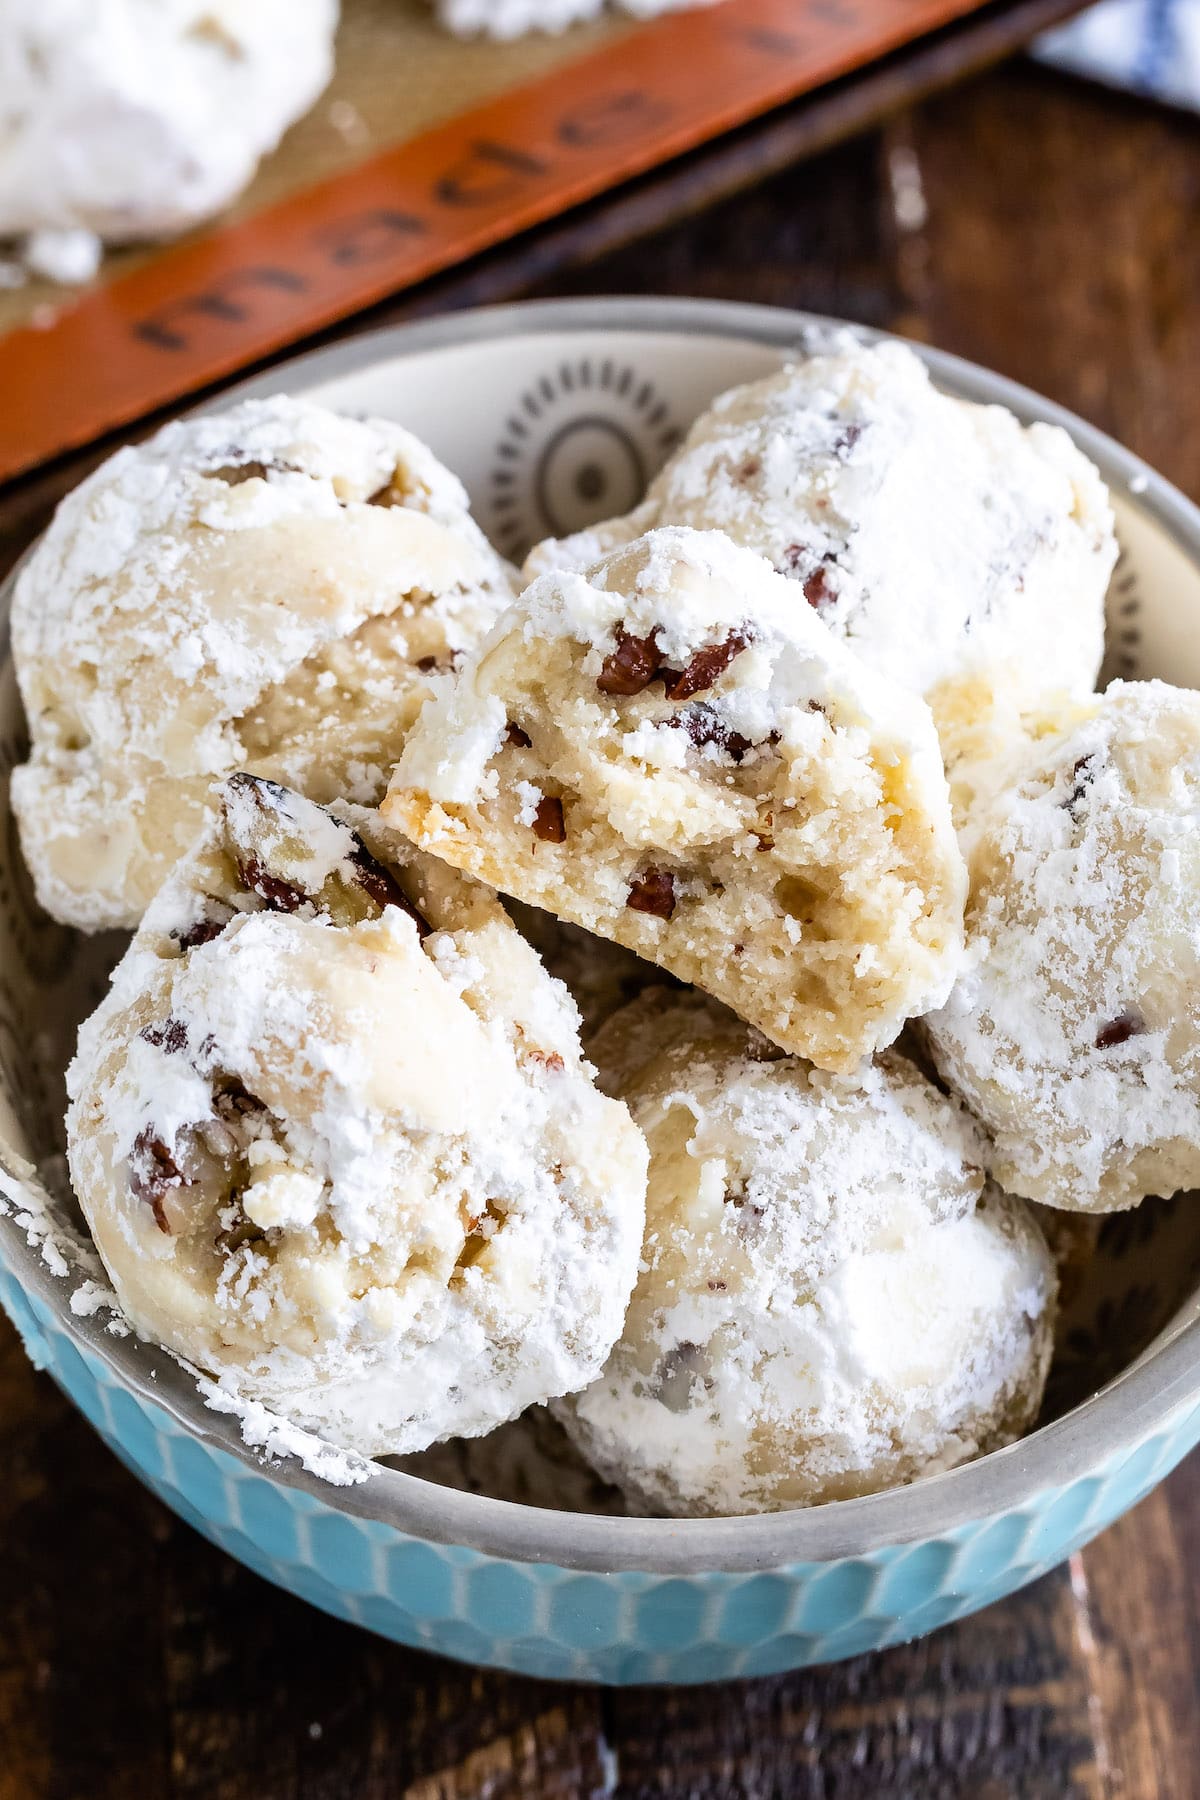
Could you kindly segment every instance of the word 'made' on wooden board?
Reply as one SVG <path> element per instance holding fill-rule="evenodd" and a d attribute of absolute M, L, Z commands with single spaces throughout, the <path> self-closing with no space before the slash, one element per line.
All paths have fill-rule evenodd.
<path fill-rule="evenodd" d="M 455 266 L 470 256 L 978 8 L 982 0 L 728 0 L 714 8 L 665 17 L 612 45 L 582 56 L 251 216 L 181 245 L 67 305 L 46 323 L 23 326 L 0 340 L 0 479 L 7 479 L 235 372 L 411 284 Z"/>

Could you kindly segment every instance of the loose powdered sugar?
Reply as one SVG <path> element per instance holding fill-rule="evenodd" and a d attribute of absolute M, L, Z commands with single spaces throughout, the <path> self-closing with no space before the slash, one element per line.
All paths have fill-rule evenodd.
<path fill-rule="evenodd" d="M 334 1486 L 354 1486 L 368 1480 L 373 1470 L 371 1461 L 345 1451 L 273 1412 L 241 1391 L 228 1377 L 220 1382 L 214 1381 L 179 1359 L 195 1380 L 199 1392 L 212 1411 L 236 1418 L 244 1443 L 269 1458 L 295 1457 L 310 1474 Z"/>

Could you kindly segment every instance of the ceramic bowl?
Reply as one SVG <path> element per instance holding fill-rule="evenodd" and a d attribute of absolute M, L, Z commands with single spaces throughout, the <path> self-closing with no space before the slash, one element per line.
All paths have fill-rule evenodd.
<path fill-rule="evenodd" d="M 92 1005 L 119 944 L 85 943 L 37 913 L 10 822 L 0 841 L 0 1137 L 10 1145 L 0 1232 L 0 1295 L 29 1348 L 115 1451 L 165 1502 L 231 1555 L 320 1607 L 405 1643 L 533 1674 L 617 1683 L 733 1678 L 839 1658 L 921 1634 L 999 1598 L 1061 1561 L 1136 1501 L 1200 1439 L 1200 1207 L 1178 1198 L 1108 1220 L 1081 1296 L 1064 1324 L 1044 1423 L 1020 1444 L 908 1488 L 801 1512 L 712 1521 L 637 1519 L 524 1505 L 380 1466 L 357 1486 L 333 1487 L 290 1458 L 268 1461 L 245 1444 L 235 1421 L 208 1410 L 184 1369 L 131 1336 L 117 1336 L 59 1247 L 36 1242 L 49 1201 L 29 1165 L 38 1165 L 52 1188 L 61 1144 L 62 1074 L 75 1021 Z M 788 312 L 704 303 L 613 301 L 511 307 L 397 329 L 305 356 L 238 391 L 302 390 L 336 407 L 393 415 L 415 430 L 466 480 L 481 521 L 506 553 L 629 506 L 695 414 L 717 390 L 772 369 L 817 322 Z M 1113 671 L 1200 685 L 1200 513 L 1119 446 L 1027 391 L 947 356 L 921 351 L 947 390 L 1065 424 L 1112 485 L 1123 549 L 1109 604 Z M 6 644 L 0 679 L 0 774 L 23 754 L 23 725 Z"/>

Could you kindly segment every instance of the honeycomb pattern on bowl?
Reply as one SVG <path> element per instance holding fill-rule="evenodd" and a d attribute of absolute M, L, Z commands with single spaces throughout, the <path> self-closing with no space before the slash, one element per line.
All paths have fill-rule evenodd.
<path fill-rule="evenodd" d="M 794 1562 L 755 1572 L 703 1570 L 687 1576 L 631 1570 L 603 1574 L 491 1556 L 469 1547 L 431 1542 L 341 1510 L 336 1488 L 328 1502 L 282 1483 L 267 1464 L 240 1460 L 186 1430 L 169 1412 L 132 1390 L 108 1364 L 77 1341 L 42 1298 L 25 1293 L 11 1270 L 0 1261 L 0 1298 L 36 1363 L 47 1370 L 121 1459 L 160 1499 L 212 1542 L 267 1579 L 331 1613 L 403 1644 L 535 1676 L 612 1684 L 723 1681 L 834 1661 L 922 1635 L 1011 1593 L 1062 1561 L 1140 1499 L 1200 1440 L 1200 1400 L 1183 1401 L 1156 1432 L 1065 1485 L 1046 1489 L 1021 1508 L 974 1520 L 942 1535 L 824 1563 Z"/>

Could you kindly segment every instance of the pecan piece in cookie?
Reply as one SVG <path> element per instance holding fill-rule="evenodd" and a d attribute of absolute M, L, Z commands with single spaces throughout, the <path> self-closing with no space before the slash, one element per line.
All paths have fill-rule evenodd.
<path fill-rule="evenodd" d="M 700 649 L 693 656 L 683 670 L 669 678 L 666 687 L 666 697 L 673 701 L 681 701 L 711 687 L 749 644 L 753 635 L 747 626 L 729 633 L 720 643 Z"/>
<path fill-rule="evenodd" d="M 536 837 L 543 842 L 562 843 L 566 836 L 562 802 L 558 797 L 545 795 L 538 801 L 535 811 L 533 823 L 533 830 Z"/>
<path fill-rule="evenodd" d="M 650 867 L 638 873 L 630 882 L 626 903 L 628 908 L 663 919 L 670 919 L 674 912 L 676 903 L 675 880 L 673 873 L 665 869 Z"/>
<path fill-rule="evenodd" d="M 129 1159 L 129 1185 L 136 1198 L 151 1207 L 155 1222 L 161 1232 L 169 1235 L 171 1230 L 164 1204 L 167 1193 L 189 1186 L 187 1178 L 168 1146 L 156 1134 L 152 1127 L 146 1127 L 137 1135 Z"/>
<path fill-rule="evenodd" d="M 606 656 L 596 683 L 601 692 L 615 696 L 633 696 L 643 691 L 658 675 L 661 659 L 658 643 L 658 629 L 654 628 L 645 636 L 632 635 L 618 625 L 616 648 Z"/>

